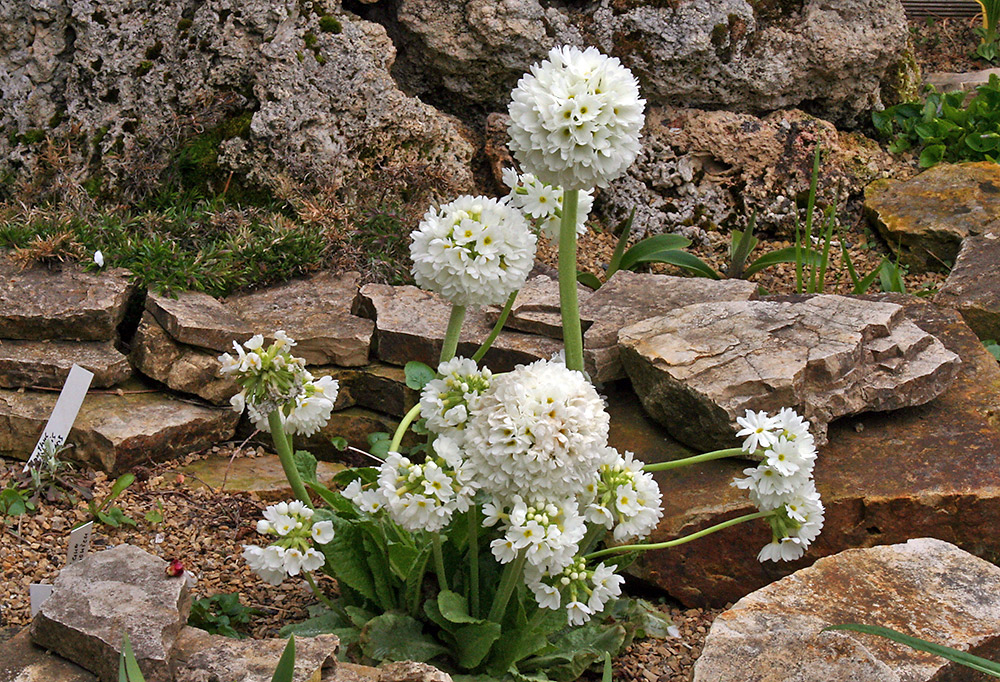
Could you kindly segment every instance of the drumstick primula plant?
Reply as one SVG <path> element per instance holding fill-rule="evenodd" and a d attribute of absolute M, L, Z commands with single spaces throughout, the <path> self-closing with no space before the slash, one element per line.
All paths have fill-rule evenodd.
<path fill-rule="evenodd" d="M 816 452 L 807 422 L 787 408 L 774 415 L 750 411 L 738 420 L 743 446 L 652 465 L 608 446 L 609 417 L 603 400 L 585 373 L 576 294 L 576 240 L 594 190 L 624 173 L 638 153 L 644 106 L 634 76 L 616 60 L 592 49 L 557 48 L 518 83 L 511 105 L 510 145 L 524 172 L 504 174 L 512 194 L 502 200 L 467 195 L 428 211 L 412 238 L 413 274 L 419 286 L 444 296 L 453 306 L 436 372 L 415 362 L 407 366 L 409 378 L 422 386 L 420 402 L 403 418 L 378 466 L 350 469 L 337 476 L 338 490 L 327 489 L 315 480 L 315 458 L 292 447 L 293 435 L 314 433 L 326 423 L 337 394 L 336 381 L 313 378 L 292 352 L 295 342 L 279 330 L 268 348 L 259 334 L 219 359 L 242 388 L 232 404 L 271 434 L 296 499 L 268 507 L 256 528 L 268 545 L 246 545 L 244 558 L 271 585 L 301 574 L 323 603 L 308 621 L 285 629 L 297 633 L 333 632 L 341 636 L 342 654 L 377 660 L 428 659 L 453 671 L 488 678 L 574 680 L 589 666 L 617 653 L 636 632 L 663 633 L 667 624 L 654 608 L 622 595 L 622 569 L 641 552 L 668 548 L 748 520 L 768 521 L 773 539 L 760 551 L 760 561 L 799 558 L 821 530 L 824 510 L 811 478 Z M 496 374 L 479 363 L 499 331 L 534 261 L 535 229 L 553 229 L 557 224 L 565 354 Z M 748 491 L 758 511 L 665 543 L 643 543 L 662 517 L 661 494 L 652 472 L 733 456 L 750 456 L 761 461 L 733 484 Z M 492 334 L 471 358 L 455 357 L 466 306 L 506 304 Z M 337 578 L 337 597 L 321 593 L 312 574 L 318 570 Z M 410 429 L 421 437 L 420 445 L 404 451 L 400 443 Z"/>

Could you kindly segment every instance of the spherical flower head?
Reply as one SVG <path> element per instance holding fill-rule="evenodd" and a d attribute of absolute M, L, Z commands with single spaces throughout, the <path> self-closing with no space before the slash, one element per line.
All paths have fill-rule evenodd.
<path fill-rule="evenodd" d="M 553 240 L 557 240 L 560 232 L 564 192 L 562 188 L 548 185 L 537 179 L 533 174 L 527 173 L 519 175 L 513 168 L 505 168 L 502 173 L 503 181 L 510 189 L 507 200 L 510 204 L 518 208 L 530 218 L 537 230 Z M 580 237 L 586 233 L 586 221 L 593 206 L 593 191 L 587 190 L 579 193 L 578 198 L 576 233 Z"/>
<path fill-rule="evenodd" d="M 453 304 L 463 306 L 479 306 L 503 303 L 511 293 L 524 285 L 534 261 L 536 238 L 520 211 L 498 200 L 484 197 L 462 196 L 452 202 L 427 212 L 417 229 L 411 235 L 410 249 L 415 281 L 421 288 L 441 294 Z"/>
<path fill-rule="evenodd" d="M 503 503 L 519 495 L 529 499 L 557 500 L 575 496 L 593 480 L 604 457 L 609 425 L 609 418 L 602 399 L 582 373 L 568 369 L 561 363 L 542 360 L 494 377 L 490 387 L 480 395 L 478 403 L 466 426 L 466 466 L 481 487 Z"/>
<path fill-rule="evenodd" d="M 441 378 L 432 380 L 425 385 L 421 393 L 421 417 L 425 419 L 427 429 L 436 434 L 450 436 L 460 447 L 464 441 L 464 430 L 470 409 L 482 392 L 488 388 L 492 375 L 488 368 L 479 369 L 473 360 L 461 357 L 457 357 L 440 364 L 437 370 Z"/>
<path fill-rule="evenodd" d="M 626 171 L 638 155 L 640 132 L 644 122 L 644 100 L 640 98 L 637 79 L 615 58 L 607 57 L 591 46 L 584 51 L 570 45 L 550 50 L 547 60 L 535 65 L 519 80 L 508 109 L 511 118 L 509 147 L 523 168 L 547 184 L 571 190 L 586 190 L 598 186 L 603 187 Z"/>

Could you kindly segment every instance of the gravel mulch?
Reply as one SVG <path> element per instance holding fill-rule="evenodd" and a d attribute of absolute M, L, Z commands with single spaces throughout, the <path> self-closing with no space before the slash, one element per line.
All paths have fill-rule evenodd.
<path fill-rule="evenodd" d="M 914 18 L 909 21 L 910 32 L 916 58 L 924 74 L 936 72 L 953 72 L 960 73 L 990 68 L 996 65 L 972 56 L 980 40 L 973 29 L 981 24 L 980 17 L 950 18 L 926 17 L 928 18 Z"/>

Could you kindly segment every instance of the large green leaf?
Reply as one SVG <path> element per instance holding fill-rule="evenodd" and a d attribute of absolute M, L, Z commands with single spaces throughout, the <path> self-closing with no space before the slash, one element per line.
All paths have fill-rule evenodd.
<path fill-rule="evenodd" d="M 781 263 L 796 263 L 800 254 L 804 264 L 815 266 L 819 266 L 823 263 L 821 254 L 810 248 L 804 248 L 800 251 L 795 247 L 786 247 L 765 254 L 758 258 L 745 269 L 744 276 L 748 277 L 768 267 Z"/>
<path fill-rule="evenodd" d="M 928 168 L 933 166 L 942 161 L 946 150 L 945 144 L 934 144 L 924 148 L 919 158 L 919 165 L 923 168 Z"/>
<path fill-rule="evenodd" d="M 551 634 L 566 626 L 565 610 L 546 610 L 536 611 L 536 616 L 530 621 L 528 627 L 515 628 L 504 632 L 504 636 L 495 645 L 489 663 L 489 673 L 501 678 L 511 667 L 520 661 L 549 647 L 548 639 Z"/>
<path fill-rule="evenodd" d="M 299 450 L 294 453 L 293 458 L 296 469 L 304 483 L 316 482 L 317 459 L 309 452 L 304 450 Z"/>
<path fill-rule="evenodd" d="M 145 682 L 145 679 L 140 669 L 126 631 L 123 635 L 123 640 L 119 666 L 119 682 Z"/>
<path fill-rule="evenodd" d="M 390 610 L 400 606 L 396 586 L 385 558 L 387 551 L 379 542 L 380 538 L 375 537 L 371 531 L 363 536 L 364 551 L 372 577 L 378 604 L 383 610 Z"/>
<path fill-rule="evenodd" d="M 591 289 L 596 290 L 602 286 L 601 280 L 594 275 L 588 272 L 577 270 L 577 281 Z"/>
<path fill-rule="evenodd" d="M 678 266 L 698 276 L 720 280 L 722 276 L 701 259 L 685 251 L 673 250 L 669 250 L 658 253 L 658 261 Z"/>
<path fill-rule="evenodd" d="M 290 636 L 287 644 L 279 660 L 279 662 L 270 682 L 292 682 L 294 676 L 295 654 L 295 650 L 294 635 Z"/>
<path fill-rule="evenodd" d="M 672 251 L 685 248 L 691 244 L 690 240 L 682 236 L 673 234 L 661 234 L 644 239 L 627 250 L 623 255 L 620 262 L 619 269 L 630 270 L 640 263 L 660 261 L 659 253 L 667 251 Z"/>
<path fill-rule="evenodd" d="M 593 620 L 582 626 L 569 629 L 566 633 L 552 641 L 552 652 L 534 657 L 524 662 L 524 670 L 544 670 L 549 677 L 560 682 L 571 682 L 578 679 L 586 669 L 596 662 L 602 660 L 605 654 L 616 655 L 624 642 L 626 635 L 625 629 L 620 625 L 606 625 L 598 621 Z"/>
<path fill-rule="evenodd" d="M 447 649 L 423 631 L 421 623 L 408 615 L 392 612 L 387 612 L 369 621 L 362 630 L 359 642 L 362 650 L 366 656 L 379 661 L 386 660 L 394 661 L 411 660 L 425 662 L 439 655 L 447 653 Z"/>
<path fill-rule="evenodd" d="M 321 498 L 324 502 L 338 513 L 347 515 L 351 518 L 357 516 L 358 508 L 350 501 L 343 497 L 341 493 L 329 489 L 317 482 L 310 481 L 306 483 L 307 488 Z"/>
<path fill-rule="evenodd" d="M 457 662 L 460 667 L 471 670 L 477 667 L 486 657 L 490 652 L 493 645 L 501 636 L 501 628 L 499 624 L 488 621 L 483 621 L 463 626 L 454 632 L 456 647 Z"/>
<path fill-rule="evenodd" d="M 337 579 L 373 602 L 378 601 L 374 583 L 368 564 L 363 543 L 363 533 L 355 524 L 336 517 L 330 519 L 334 526 L 335 534 L 331 542 L 320 546 L 321 551 L 325 554 L 328 565 Z"/>

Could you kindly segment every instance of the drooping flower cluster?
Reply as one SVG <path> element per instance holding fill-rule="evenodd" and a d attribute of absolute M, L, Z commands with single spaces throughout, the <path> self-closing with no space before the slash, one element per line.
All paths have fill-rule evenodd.
<path fill-rule="evenodd" d="M 539 607 L 558 610 L 566 599 L 567 622 L 572 626 L 584 624 L 594 615 L 603 611 L 605 605 L 610 599 L 620 596 L 624 578 L 602 562 L 590 571 L 581 557 L 576 557 L 564 568 L 559 572 L 550 573 L 529 569 L 526 575 L 527 585 L 534 595 Z"/>
<path fill-rule="evenodd" d="M 644 122 L 643 110 L 645 102 L 639 95 L 637 79 L 617 59 L 608 57 L 591 47 L 582 51 L 575 47 L 565 46 L 550 50 L 547 61 L 532 66 L 530 72 L 519 80 L 508 109 L 511 118 L 509 147 L 523 169 L 549 185 L 571 190 L 586 190 L 597 186 L 604 187 L 627 170 L 638 154 L 640 131 Z"/>
<path fill-rule="evenodd" d="M 585 515 L 588 522 L 602 525 L 609 530 L 613 528 L 614 540 L 621 542 L 648 535 L 656 526 L 662 516 L 661 491 L 651 474 L 643 471 L 643 463 L 635 459 L 633 453 L 626 451 L 623 455 L 609 446 L 607 463 L 601 465 L 598 479 L 588 491 L 590 500 L 586 507 Z"/>
<path fill-rule="evenodd" d="M 479 395 L 489 387 L 493 375 L 488 368 L 479 369 L 474 361 L 468 358 L 456 357 L 439 365 L 438 370 L 440 377 L 427 383 L 422 390 L 420 402 L 422 418 L 426 420 L 426 427 L 433 433 L 450 437 L 460 445 L 464 442 L 465 425 Z"/>
<path fill-rule="evenodd" d="M 558 573 L 571 564 L 581 542 L 586 534 L 586 525 L 575 500 L 571 498 L 561 501 L 540 503 L 536 506 L 525 502 L 520 496 L 514 496 L 509 513 L 505 513 L 502 507 L 494 503 L 488 503 L 483 507 L 486 514 L 484 525 L 489 527 L 503 520 L 503 536 L 491 542 L 491 550 L 499 563 L 504 564 L 514 560 L 519 552 L 524 552 L 527 562 L 542 572 L 549 574 Z"/>
<path fill-rule="evenodd" d="M 503 181 L 510 190 L 506 200 L 531 218 L 538 230 L 554 240 L 558 239 L 560 230 L 564 192 L 561 188 L 551 186 L 539 180 L 531 173 L 518 174 L 513 168 L 505 168 L 502 173 Z M 586 231 L 586 221 L 593 205 L 593 193 L 589 190 L 580 192 L 578 199 L 576 234 L 581 237 Z"/>
<path fill-rule="evenodd" d="M 794 560 L 800 557 L 819 534 L 824 522 L 824 509 L 812 477 L 817 452 L 808 422 L 790 408 L 783 408 L 777 415 L 771 416 L 764 412 L 747 411 L 737 422 L 742 428 L 737 435 L 746 436 L 742 448 L 748 454 L 757 454 L 763 459 L 757 467 L 744 469 L 745 478 L 734 480 L 733 485 L 748 490 L 752 501 L 762 511 L 776 512 L 767 518 L 772 528 L 772 541 L 763 548 L 758 557 L 760 561 Z"/>
<path fill-rule="evenodd" d="M 278 585 L 288 576 L 295 576 L 302 572 L 316 571 L 324 565 L 326 558 L 315 546 L 328 543 L 335 537 L 331 521 L 313 521 L 314 511 L 300 501 L 287 502 L 283 502 L 267 507 L 257 525 L 257 533 L 276 538 L 269 546 L 244 545 L 243 556 L 253 571 L 271 585 Z"/>
<path fill-rule="evenodd" d="M 414 277 L 418 286 L 441 294 L 453 304 L 463 306 L 479 306 L 503 303 L 512 292 L 522 287 L 534 262 L 536 238 L 522 214 L 513 207 L 494 199 L 484 197 L 462 196 L 452 202 L 427 212 L 417 229 L 411 234 L 412 240 L 410 247 Z"/>
<path fill-rule="evenodd" d="M 269 415 L 276 410 L 282 420 L 284 431 L 290 435 L 298 434 L 309 436 L 320 430 L 328 421 L 338 394 L 339 385 L 337 381 L 327 376 L 316 379 L 305 368 L 305 360 L 291 355 L 290 349 L 297 343 L 280 330 L 275 333 L 275 341 L 264 351 L 262 335 L 255 335 L 242 346 L 234 341 L 235 357 L 227 353 L 219 357 L 223 374 L 231 374 L 243 389 L 230 400 L 233 410 L 241 413 L 246 409 L 256 428 L 270 433 Z"/>

